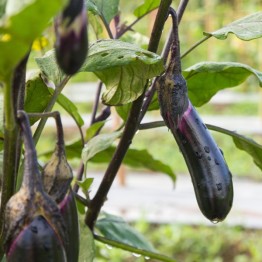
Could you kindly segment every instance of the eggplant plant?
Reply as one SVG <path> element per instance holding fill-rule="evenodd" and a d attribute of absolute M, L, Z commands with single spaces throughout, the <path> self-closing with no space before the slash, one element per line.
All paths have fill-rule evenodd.
<path fill-rule="evenodd" d="M 262 87 L 262 73 L 246 64 L 234 62 L 218 62 L 202 61 L 197 48 L 213 39 L 226 40 L 229 33 L 244 41 L 254 40 L 262 37 L 262 13 L 256 12 L 234 21 L 213 32 L 204 32 L 205 36 L 187 49 L 187 39 L 195 39 L 195 35 L 186 27 L 193 10 L 198 10 L 198 3 L 191 3 L 187 0 L 176 1 L 168 0 L 146 0 L 139 4 L 117 0 L 53 0 L 47 4 L 45 0 L 22 1 L 11 0 L 0 3 L 0 84 L 2 88 L 1 99 L 0 144 L 3 157 L 1 177 L 0 234 L 0 259 L 11 261 L 93 261 L 101 255 L 96 243 L 100 242 L 155 261 L 177 261 L 171 254 L 160 254 L 144 236 L 125 222 L 123 218 L 102 212 L 105 201 L 111 202 L 108 196 L 121 164 L 147 169 L 168 175 L 173 183 L 177 179 L 172 164 L 180 150 L 192 182 L 196 199 L 204 221 L 221 222 L 227 218 L 233 205 L 233 170 L 226 154 L 208 129 L 232 137 L 236 150 L 241 149 L 250 155 L 258 167 L 262 170 L 262 146 L 251 139 L 232 131 L 205 123 L 196 108 L 205 104 L 220 90 L 244 83 L 249 76 L 253 75 Z M 168 147 L 171 153 L 165 161 L 156 160 L 150 142 L 145 149 L 138 149 L 131 145 L 139 131 L 161 127 L 167 127 L 161 131 L 161 137 L 169 137 L 168 129 L 174 137 L 172 144 L 161 143 L 161 148 Z M 76 81 L 84 76 L 88 82 L 98 80 L 97 89 L 91 92 L 96 94 L 91 107 L 86 101 L 84 109 L 63 91 L 65 87 L 70 88 L 69 81 Z M 36 149 L 49 133 L 44 133 L 48 117 L 55 117 L 56 135 L 54 146 L 44 145 L 45 150 L 37 155 Z M 93 178 L 89 163 L 103 164 L 104 174 L 97 190 L 91 194 Z M 60 116 L 66 113 L 75 123 L 74 130 L 63 127 Z M 145 38 L 143 32 L 142 25 L 145 18 L 153 21 L 152 28 Z M 144 117 L 152 111 L 158 112 L 159 121 L 145 123 Z M 111 111 L 122 120 L 110 131 L 106 125 L 113 122 Z M 126 22 L 125 9 L 134 6 L 132 23 Z M 37 71 L 29 75 L 32 64 L 37 65 Z M 87 95 L 83 98 L 88 101 L 89 86 L 85 82 Z M 71 143 L 68 138 L 73 135 L 76 140 Z M 188 50 L 180 55 L 180 48 Z M 170 24 L 169 14 L 174 22 Z M 78 94 L 74 89 L 71 94 Z M 183 69 L 181 65 L 190 67 Z M 170 34 L 165 33 L 170 28 Z"/>

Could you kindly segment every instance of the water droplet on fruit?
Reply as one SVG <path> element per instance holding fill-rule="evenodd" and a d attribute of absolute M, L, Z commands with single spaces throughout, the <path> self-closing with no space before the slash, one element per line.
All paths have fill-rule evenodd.
<path fill-rule="evenodd" d="M 211 157 L 209 156 L 206 158 L 210 161 L 211 161 Z"/>
<path fill-rule="evenodd" d="M 216 165 L 219 165 L 219 163 L 217 159 L 214 159 Z"/>
<path fill-rule="evenodd" d="M 217 186 L 217 190 L 220 191 L 222 190 L 222 184 L 221 183 L 217 183 L 216 186 Z"/>
<path fill-rule="evenodd" d="M 197 151 L 195 153 L 198 159 L 201 159 L 202 158 L 202 154 Z"/>
<path fill-rule="evenodd" d="M 38 228 L 35 226 L 31 226 L 30 228 L 33 233 L 37 234 L 38 232 Z"/>
<path fill-rule="evenodd" d="M 210 148 L 207 146 L 205 146 L 204 149 L 206 153 L 210 153 Z"/>
<path fill-rule="evenodd" d="M 214 224 L 220 223 L 219 222 L 221 221 L 217 218 L 214 219 L 210 221 Z"/>
<path fill-rule="evenodd" d="M 222 149 L 219 148 L 220 151 L 223 156 L 224 156 L 224 154 L 222 150 Z"/>

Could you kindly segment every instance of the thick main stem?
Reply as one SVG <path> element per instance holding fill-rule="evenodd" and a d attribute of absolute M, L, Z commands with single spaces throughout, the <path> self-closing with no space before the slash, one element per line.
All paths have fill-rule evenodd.
<path fill-rule="evenodd" d="M 132 141 L 134 135 L 137 129 L 139 122 L 139 115 L 144 99 L 145 89 L 143 93 L 136 101 L 133 102 L 129 115 L 123 134 L 117 148 L 109 165 L 107 169 L 103 179 L 94 197 L 91 201 L 90 206 L 86 214 L 85 223 L 93 230 L 97 218 L 113 182 L 116 176 L 117 172 L 128 149 Z M 173 0 L 162 0 L 160 4 L 156 19 L 154 25 L 149 44 L 148 50 L 156 53 L 162 32 L 168 12 L 170 6 Z M 145 88 L 146 90 L 147 84 Z"/>
<path fill-rule="evenodd" d="M 2 233 L 4 221 L 4 213 L 5 207 L 8 201 L 13 194 L 15 189 L 15 185 L 16 159 L 16 151 L 17 131 L 17 127 L 15 118 L 15 114 L 13 100 L 12 84 L 13 78 L 13 74 L 11 74 L 6 77 L 4 88 L 4 156 L 2 184 L 1 204 L 0 215 L 0 228 Z"/>

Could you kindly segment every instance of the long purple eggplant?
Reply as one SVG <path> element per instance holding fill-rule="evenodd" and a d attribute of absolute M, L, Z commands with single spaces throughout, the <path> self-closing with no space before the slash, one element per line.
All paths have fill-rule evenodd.
<path fill-rule="evenodd" d="M 206 218 L 214 222 L 218 222 L 224 220 L 232 207 L 233 197 L 233 188 L 232 177 L 221 150 L 218 147 L 216 143 L 195 109 L 188 98 L 186 82 L 181 73 L 179 42 L 177 28 L 178 28 L 176 15 L 173 9 L 171 13 L 173 19 L 174 33 L 174 41 L 171 54 L 171 60 L 165 74 L 160 77 L 157 82 L 157 89 L 159 102 L 160 106 L 161 114 L 167 126 L 171 131 L 182 153 L 185 160 L 191 176 L 197 201 L 200 209 Z"/>

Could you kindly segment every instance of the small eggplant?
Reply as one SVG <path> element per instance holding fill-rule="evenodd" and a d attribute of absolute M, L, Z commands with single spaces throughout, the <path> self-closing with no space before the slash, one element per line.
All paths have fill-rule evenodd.
<path fill-rule="evenodd" d="M 233 188 L 232 177 L 221 151 L 216 144 L 213 138 L 190 101 L 187 94 L 187 84 L 181 73 L 180 56 L 176 15 L 173 10 L 171 13 L 173 19 L 174 35 L 174 42 L 172 47 L 171 60 L 165 74 L 160 77 L 157 82 L 157 89 L 159 102 L 160 106 L 161 114 L 167 126 L 171 131 L 183 155 L 190 173 L 197 201 L 201 211 L 208 219 L 214 222 L 222 221 L 227 215 L 232 207 L 233 197 Z"/>
<path fill-rule="evenodd" d="M 56 204 L 44 191 L 42 185 L 41 176 L 39 172 L 36 152 L 27 115 L 24 111 L 18 111 L 18 121 L 21 127 L 24 140 L 25 154 L 24 174 L 21 188 L 16 194 L 11 197 L 7 204 L 5 212 L 5 230 L 6 236 L 4 245 L 6 253 L 7 261 L 11 262 L 24 261 L 40 262 L 55 261 L 62 262 L 67 261 L 65 250 L 67 243 L 68 236 L 64 221 Z"/>
<path fill-rule="evenodd" d="M 69 236 L 67 245 L 66 246 L 66 250 L 67 260 L 71 262 L 77 262 L 79 253 L 79 233 L 78 214 L 73 191 L 71 189 L 70 184 L 73 178 L 73 173 L 71 168 L 66 158 L 65 147 L 64 142 L 63 129 L 61 119 L 59 114 L 55 116 L 57 128 L 57 134 L 58 134 L 56 147 L 54 152 L 51 158 L 48 163 L 44 167 L 42 173 L 42 177 L 44 189 L 49 195 L 57 204 L 59 206 L 60 212 L 65 222 Z"/>
<path fill-rule="evenodd" d="M 59 67 L 63 70 L 66 75 L 72 75 L 76 73 L 81 67 L 86 59 L 88 47 L 87 24 L 87 19 L 86 8 L 83 0 L 69 0 L 69 4 L 65 8 L 61 14 L 55 19 L 55 30 L 56 36 L 55 51 L 57 60 Z"/>

